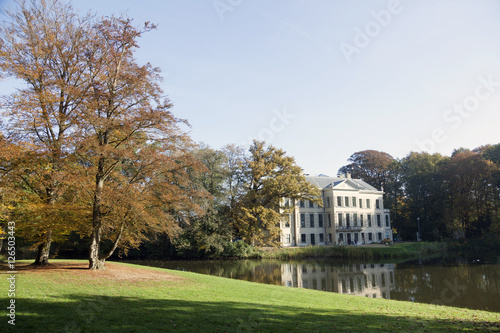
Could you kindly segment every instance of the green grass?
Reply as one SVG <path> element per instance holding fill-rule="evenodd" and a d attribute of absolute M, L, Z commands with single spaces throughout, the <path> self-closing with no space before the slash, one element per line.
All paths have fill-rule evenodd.
<path fill-rule="evenodd" d="M 186 272 L 173 271 L 119 263 L 128 269 L 141 270 L 138 279 L 126 281 L 114 281 L 102 278 L 99 274 L 84 270 L 75 275 L 71 270 L 57 271 L 21 271 L 17 274 L 16 321 L 15 330 L 21 332 L 290 332 L 425 332 L 500 331 L 500 314 L 432 305 L 350 296 L 318 291 L 260 284 Z M 173 275 L 176 279 L 156 281 L 141 281 L 140 274 L 153 271 Z M 7 285 L 5 274 L 0 279 L 1 303 L 3 314 L 8 303 L 6 296 Z M 0 331 L 4 332 L 10 329 L 6 315 L 1 315 Z M 52 259 L 52 263 L 62 262 Z"/>
<path fill-rule="evenodd" d="M 353 260 L 370 260 L 393 259 L 405 259 L 426 256 L 430 256 L 443 253 L 446 249 L 445 243 L 415 242 L 412 243 L 398 243 L 388 246 L 315 246 L 287 248 L 271 249 L 262 253 L 262 257 L 268 259 L 291 259 L 314 258 L 335 258 Z"/>

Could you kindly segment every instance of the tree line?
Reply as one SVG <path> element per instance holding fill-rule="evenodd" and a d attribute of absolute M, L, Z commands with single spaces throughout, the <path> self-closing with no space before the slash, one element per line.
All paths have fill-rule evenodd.
<path fill-rule="evenodd" d="M 437 241 L 445 239 L 474 240 L 480 239 L 492 244 L 498 244 L 500 237 L 500 144 L 482 146 L 472 150 L 460 148 L 455 150 L 450 156 L 420 152 L 411 152 L 404 158 L 396 159 L 384 152 L 369 150 L 354 153 L 349 159 L 350 163 L 340 168 L 339 172 L 350 172 L 354 177 L 363 179 L 372 185 L 385 191 L 385 206 L 391 209 L 392 224 L 399 238 L 414 241 L 419 230 L 422 240 Z"/>
<path fill-rule="evenodd" d="M 135 57 L 140 37 L 157 27 L 148 22 L 137 28 L 129 18 L 121 16 L 98 17 L 92 13 L 78 15 L 70 4 L 60 0 L 18 0 L 14 8 L 4 11 L 5 18 L 0 25 L 0 78 L 14 78 L 23 84 L 13 93 L 3 97 L 0 107 L 2 118 L 0 130 L 0 221 L 4 226 L 9 222 L 16 222 L 16 235 L 37 248 L 36 264 L 47 264 L 52 242 L 65 242 L 72 235 L 77 235 L 88 243 L 89 269 L 103 269 L 106 259 L 118 250 L 124 253 L 162 234 L 175 241 L 182 234 L 182 241 L 177 241 L 179 248 L 190 247 L 212 251 L 213 245 L 230 241 L 237 237 L 249 244 L 276 242 L 278 228 L 280 197 L 310 198 L 317 195 L 316 190 L 307 184 L 294 160 L 279 149 L 255 142 L 247 154 L 229 146 L 223 153 L 198 147 L 188 135 L 189 123 L 172 114 L 172 104 L 160 87 L 161 72 L 149 63 L 139 64 Z M 197 237 L 209 228 L 216 232 L 206 232 L 207 237 Z"/>

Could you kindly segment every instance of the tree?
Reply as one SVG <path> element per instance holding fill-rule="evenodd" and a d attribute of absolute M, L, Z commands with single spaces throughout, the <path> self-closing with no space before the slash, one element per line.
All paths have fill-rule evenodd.
<path fill-rule="evenodd" d="M 54 231 L 50 215 L 44 214 L 48 211 L 56 211 L 53 206 L 60 201 L 64 186 L 62 182 L 66 179 L 67 167 L 73 144 L 72 138 L 76 136 L 77 112 L 82 105 L 89 83 L 86 79 L 83 57 L 91 36 L 87 33 L 91 25 L 91 19 L 89 15 L 81 17 L 75 15 L 70 5 L 55 0 L 39 1 L 19 1 L 15 11 L 5 11 L 7 18 L 0 26 L 0 76 L 11 76 L 24 82 L 25 86 L 6 98 L 2 108 L 2 116 L 7 119 L 2 129 L 11 144 L 15 144 L 24 154 L 10 165 L 16 167 L 17 184 L 22 182 L 37 198 L 39 208 L 31 211 L 39 211 L 41 220 L 39 232 L 33 234 L 34 240 L 40 244 L 36 264 L 47 264 Z"/>
<path fill-rule="evenodd" d="M 391 164 L 394 160 L 392 156 L 384 152 L 373 150 L 365 150 L 354 153 L 350 156 L 348 160 L 351 163 L 340 168 L 338 173 L 348 173 L 352 174 L 352 177 L 361 179 L 378 189 L 384 189 L 389 181 L 390 169 Z"/>
<path fill-rule="evenodd" d="M 487 233 L 498 218 L 498 191 L 495 185 L 495 175 L 498 173 L 499 167 L 489 160 L 484 158 L 479 151 L 462 150 L 455 150 L 449 162 L 443 170 L 448 192 L 446 209 L 447 225 L 448 229 L 456 236 L 471 238 L 483 236 Z"/>
<path fill-rule="evenodd" d="M 444 184 L 441 173 L 442 167 L 447 159 L 439 154 L 418 153 L 412 152 L 400 161 L 401 183 L 403 187 L 403 201 L 401 210 L 404 217 L 396 226 L 406 239 L 410 239 L 414 238 L 419 227 L 423 239 L 430 240 L 438 238 L 438 235 L 444 231 L 442 227 L 445 192 Z"/>
<path fill-rule="evenodd" d="M 193 182 L 201 189 L 205 189 L 210 195 L 210 197 L 203 198 L 200 203 L 206 213 L 203 215 L 193 219 L 189 225 L 185 225 L 181 235 L 174 241 L 177 249 L 182 254 L 189 257 L 201 257 L 216 258 L 220 256 L 232 239 L 232 227 L 230 223 L 229 212 L 229 206 L 231 201 L 230 194 L 230 186 L 227 186 L 228 176 L 227 168 L 228 160 L 223 152 L 214 150 L 207 146 L 203 146 L 193 152 L 194 157 L 199 161 L 207 168 L 207 172 L 192 174 Z"/>
<path fill-rule="evenodd" d="M 90 15 L 81 17 L 75 14 L 71 6 L 58 0 L 32 0 L 28 2 L 20 1 L 16 11 L 8 12 L 10 20 L 4 22 L 0 29 L 0 67 L 3 75 L 11 75 L 26 82 L 27 86 L 8 98 L 3 111 L 8 117 L 3 133 L 20 133 L 6 137 L 27 153 L 16 161 L 16 174 L 21 177 L 26 204 L 21 208 L 34 207 L 29 215 L 25 209 L 19 216 L 36 218 L 43 232 L 40 249 L 45 263 L 54 233 L 54 221 L 65 220 L 67 226 L 73 225 L 73 219 L 63 214 L 47 214 L 47 212 L 65 212 L 63 204 L 76 202 L 91 225 L 88 229 L 77 223 L 73 226 L 82 233 L 90 235 L 89 267 L 93 269 L 104 268 L 104 261 L 118 248 L 126 249 L 137 245 L 146 231 L 176 233 L 179 221 L 188 221 L 201 212 L 193 199 L 205 195 L 190 183 L 189 172 L 201 171 L 199 164 L 191 155 L 192 141 L 180 127 L 188 123 L 176 118 L 170 111 L 171 105 L 159 86 L 160 72 L 149 64 L 139 65 L 134 58 L 134 50 L 138 48 L 137 39 L 144 33 L 156 27 L 147 22 L 142 29 L 135 28 L 130 19 L 121 17 L 96 18 Z"/>
<path fill-rule="evenodd" d="M 161 225 L 172 232 L 176 231 L 175 221 L 190 220 L 191 209 L 198 209 L 191 198 L 201 195 L 190 183 L 189 170 L 198 168 L 199 163 L 191 156 L 190 150 L 193 145 L 189 137 L 179 127 L 187 122 L 174 117 L 170 110 L 171 104 L 159 86 L 160 77 L 159 70 L 149 65 L 138 65 L 134 58 L 134 50 L 138 48 L 137 40 L 142 34 L 156 27 L 147 22 L 141 30 L 134 27 L 130 19 L 112 17 L 101 20 L 94 25 L 92 42 L 86 54 L 91 87 L 80 119 L 84 132 L 84 140 L 77 152 L 89 169 L 88 174 L 93 179 L 92 204 L 92 223 L 90 241 L 89 268 L 94 269 L 103 269 L 105 260 L 112 254 L 122 240 L 125 231 L 129 229 L 129 235 L 140 235 L 146 225 Z M 113 238 L 111 250 L 103 252 L 102 246 L 103 238 Z M 119 200 L 113 196 L 119 196 L 125 204 L 115 205 Z"/>
<path fill-rule="evenodd" d="M 264 142 L 254 141 L 249 150 L 250 154 L 246 163 L 246 167 L 242 170 L 245 181 L 245 193 L 239 198 L 236 209 L 235 228 L 238 236 L 248 244 L 273 245 L 279 243 L 280 223 L 289 208 L 285 206 L 284 199 L 307 200 L 322 204 L 320 191 L 306 180 L 300 167 L 296 165 L 294 158 L 287 156 L 283 150 L 270 146 L 265 149 Z"/>

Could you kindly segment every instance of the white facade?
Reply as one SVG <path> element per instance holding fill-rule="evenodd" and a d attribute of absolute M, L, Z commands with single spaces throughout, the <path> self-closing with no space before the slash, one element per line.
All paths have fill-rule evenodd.
<path fill-rule="evenodd" d="M 318 187 L 322 191 L 323 207 L 308 201 L 297 201 L 289 200 L 288 204 L 293 208 L 287 220 L 281 224 L 282 234 L 281 242 L 283 246 L 329 245 L 338 244 L 344 244 L 348 245 L 378 243 L 385 239 L 393 240 L 389 210 L 383 207 L 383 192 L 373 187 L 360 179 L 353 179 L 349 177 L 333 177 L 319 176 L 317 177 L 306 177 L 308 181 Z"/>

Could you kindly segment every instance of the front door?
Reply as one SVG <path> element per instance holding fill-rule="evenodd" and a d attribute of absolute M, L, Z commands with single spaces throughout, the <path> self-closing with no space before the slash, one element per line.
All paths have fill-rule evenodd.
<path fill-rule="evenodd" d="M 351 233 L 347 233 L 347 244 L 350 245 L 352 241 L 351 237 Z"/>

